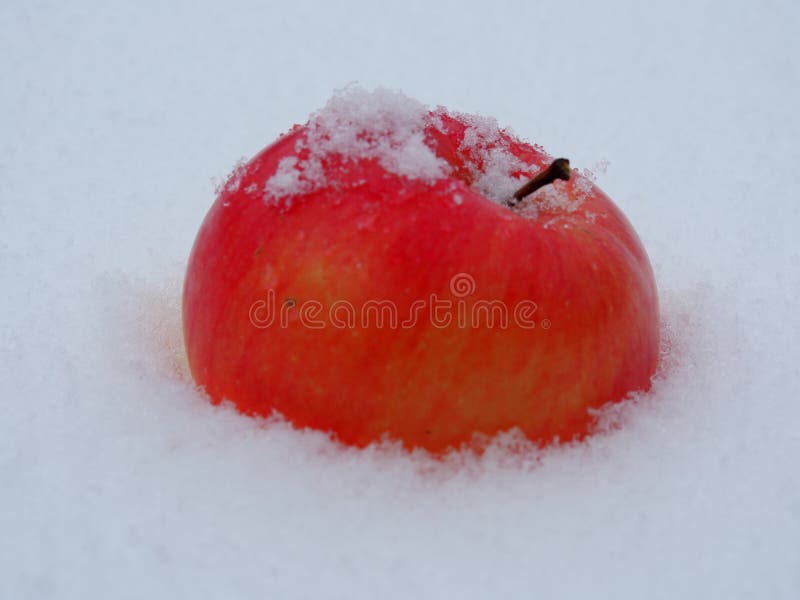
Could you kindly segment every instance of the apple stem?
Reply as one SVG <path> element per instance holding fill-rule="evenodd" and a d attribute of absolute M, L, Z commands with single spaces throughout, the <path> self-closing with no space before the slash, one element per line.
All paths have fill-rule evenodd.
<path fill-rule="evenodd" d="M 540 172 L 521 187 L 513 194 L 512 198 L 507 201 L 508 206 L 513 207 L 524 198 L 546 185 L 551 184 L 557 180 L 562 180 L 566 181 L 570 179 L 571 171 L 569 160 L 564 158 L 557 158 L 547 168 Z"/>

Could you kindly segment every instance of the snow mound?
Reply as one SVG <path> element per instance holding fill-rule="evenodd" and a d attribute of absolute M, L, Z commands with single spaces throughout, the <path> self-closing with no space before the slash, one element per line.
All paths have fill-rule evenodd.
<path fill-rule="evenodd" d="M 429 122 L 427 106 L 399 92 L 382 88 L 369 92 L 357 86 L 350 86 L 336 92 L 324 108 L 311 115 L 305 138 L 299 141 L 295 149 L 299 156 L 284 158 L 280 163 L 277 172 L 265 183 L 265 200 L 316 191 L 325 185 L 323 162 L 331 156 L 340 156 L 349 159 L 374 159 L 388 172 L 409 178 L 432 182 L 444 176 L 447 170 L 446 162 L 439 158 L 425 142 L 425 129 Z"/>

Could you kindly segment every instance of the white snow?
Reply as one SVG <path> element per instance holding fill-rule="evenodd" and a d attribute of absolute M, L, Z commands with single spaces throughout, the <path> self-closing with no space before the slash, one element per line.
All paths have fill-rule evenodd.
<path fill-rule="evenodd" d="M 442 115 L 448 112 L 445 107 L 434 110 L 400 91 L 380 87 L 371 91 L 357 85 L 351 85 L 336 92 L 323 108 L 313 113 L 308 122 L 306 135 L 295 144 L 295 155 L 282 158 L 274 174 L 266 181 L 264 200 L 271 203 L 286 202 L 288 196 L 307 194 L 323 187 L 328 183 L 323 166 L 332 156 L 348 159 L 375 159 L 387 172 L 411 179 L 432 182 L 451 174 L 450 166 L 435 154 L 425 141 L 425 128 L 430 125 L 442 131 Z M 460 147 L 472 176 L 474 189 L 494 202 L 503 203 L 525 182 L 525 178 L 515 174 L 522 170 L 536 171 L 536 166 L 525 164 L 510 152 L 507 141 L 501 137 L 497 119 L 458 113 L 457 118 L 468 124 Z M 551 205 L 563 199 L 563 194 L 550 193 Z M 230 178 L 236 182 L 235 174 Z"/>
<path fill-rule="evenodd" d="M 485 161 L 482 169 L 474 169 L 477 175 L 473 187 L 484 196 L 497 202 L 509 199 L 520 186 L 525 183 L 525 178 L 519 178 L 512 176 L 513 172 L 529 165 L 525 165 L 504 148 L 494 148 L 487 151 L 484 156 Z"/>
<path fill-rule="evenodd" d="M 269 198 L 285 196 L 296 194 L 307 193 L 313 190 L 315 186 L 315 180 L 305 178 L 298 165 L 298 158 L 294 156 L 288 156 L 280 160 L 276 173 L 265 183 L 265 199 Z"/>
<path fill-rule="evenodd" d="M 722 598 L 797 598 L 800 594 L 800 334 L 799 248 L 800 8 L 794 3 L 692 2 L 511 3 L 297 3 L 25 2 L 0 2 L 0 336 L 3 407 L 0 429 L 0 598 Z M 180 332 L 180 285 L 189 249 L 215 193 L 210 180 L 300 122 L 349 81 L 401 89 L 425 103 L 491 116 L 579 168 L 609 162 L 597 183 L 625 210 L 651 256 L 660 290 L 668 352 L 653 391 L 605 414 L 607 431 L 584 444 L 513 455 L 498 445 L 483 460 L 456 456 L 441 465 L 388 448 L 354 451 L 333 446 L 320 434 L 252 420 L 206 402 L 188 380 Z"/>
<path fill-rule="evenodd" d="M 507 142 L 500 136 L 500 126 L 495 118 L 473 115 L 462 115 L 462 119 L 468 123 L 460 149 L 469 158 L 467 165 L 474 179 L 472 187 L 485 197 L 498 203 L 502 203 L 512 197 L 515 191 L 525 182 L 525 178 L 513 176 L 515 172 L 526 169 L 536 172 L 536 165 L 526 165 L 509 151 Z M 531 202 L 525 202 L 531 208 L 536 208 Z"/>
<path fill-rule="evenodd" d="M 307 126 L 307 135 L 297 144 L 296 151 L 300 154 L 307 150 L 308 157 L 286 157 L 280 162 L 278 170 L 265 184 L 266 201 L 279 200 L 293 194 L 304 194 L 323 187 L 326 183 L 323 167 L 324 161 L 334 154 L 349 159 L 375 159 L 390 173 L 413 179 L 432 182 L 446 174 L 446 165 L 424 142 L 424 129 L 428 119 L 428 109 L 421 103 L 396 90 L 380 88 L 370 92 L 359 86 L 349 86 L 336 92 L 323 108 L 312 114 Z"/>

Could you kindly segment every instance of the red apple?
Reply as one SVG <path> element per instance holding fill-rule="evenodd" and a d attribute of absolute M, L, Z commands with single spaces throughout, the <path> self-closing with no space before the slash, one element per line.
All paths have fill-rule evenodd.
<path fill-rule="evenodd" d="M 245 414 L 267 416 L 277 411 L 295 425 L 329 432 L 344 443 L 361 446 L 386 438 L 437 452 L 516 427 L 534 442 L 579 438 L 591 430 L 591 410 L 649 387 L 659 353 L 658 303 L 653 274 L 643 246 L 625 216 L 590 179 L 548 156 L 542 148 L 525 143 L 487 119 L 426 108 L 396 92 L 351 89 L 337 95 L 304 126 L 297 126 L 236 170 L 223 187 L 200 229 L 189 263 L 183 295 L 184 334 L 192 375 L 214 401 L 230 400 Z M 530 189 L 514 195 L 531 178 Z"/>

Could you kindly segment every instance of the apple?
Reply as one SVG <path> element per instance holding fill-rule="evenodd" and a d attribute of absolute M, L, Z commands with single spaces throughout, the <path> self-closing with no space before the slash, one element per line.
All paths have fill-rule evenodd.
<path fill-rule="evenodd" d="M 487 119 L 425 106 L 395 91 L 349 88 L 339 92 L 303 126 L 297 126 L 235 170 L 222 187 L 199 232 L 190 257 L 183 291 L 183 327 L 192 376 L 215 403 L 226 399 L 249 416 L 281 415 L 297 427 L 324 430 L 343 443 L 360 447 L 386 439 L 439 454 L 515 428 L 537 443 L 581 438 L 592 430 L 594 409 L 650 387 L 659 356 L 659 312 L 653 273 L 643 246 L 625 216 L 587 176 Z"/>

